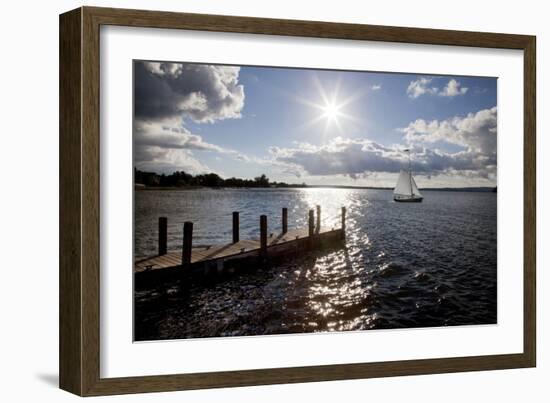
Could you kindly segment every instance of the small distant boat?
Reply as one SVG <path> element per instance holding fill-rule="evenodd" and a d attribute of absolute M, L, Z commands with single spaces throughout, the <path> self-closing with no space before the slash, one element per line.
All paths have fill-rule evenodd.
<path fill-rule="evenodd" d="M 412 175 L 411 169 L 410 156 L 410 150 L 406 149 L 405 151 L 409 153 L 409 169 L 406 171 L 401 169 L 400 172 L 397 183 L 394 189 L 394 200 L 397 202 L 422 202 L 423 198 L 422 194 L 420 192 Z"/>

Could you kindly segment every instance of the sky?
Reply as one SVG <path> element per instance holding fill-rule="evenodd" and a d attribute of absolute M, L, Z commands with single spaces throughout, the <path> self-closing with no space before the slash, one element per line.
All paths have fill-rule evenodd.
<path fill-rule="evenodd" d="M 178 170 L 194 174 L 214 172 L 223 177 L 253 178 L 265 173 L 271 181 L 315 185 L 395 186 L 400 169 L 407 169 L 409 155 L 415 180 L 421 188 L 440 187 L 496 186 L 497 106 L 497 82 L 496 78 L 263 67 L 214 65 L 166 62 L 134 61 L 134 166 L 140 170 L 168 174 Z"/>

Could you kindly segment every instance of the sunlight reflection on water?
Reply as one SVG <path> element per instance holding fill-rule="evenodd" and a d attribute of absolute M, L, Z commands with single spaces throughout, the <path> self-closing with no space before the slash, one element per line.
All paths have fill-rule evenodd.
<path fill-rule="evenodd" d="M 321 224 L 323 227 L 336 228 L 340 227 L 341 221 L 341 207 L 345 206 L 348 210 L 353 208 L 356 204 L 353 197 L 354 195 L 351 189 L 340 189 L 318 188 L 310 188 L 306 189 L 300 189 L 300 197 L 308 209 L 315 209 L 317 205 L 321 206 Z"/>

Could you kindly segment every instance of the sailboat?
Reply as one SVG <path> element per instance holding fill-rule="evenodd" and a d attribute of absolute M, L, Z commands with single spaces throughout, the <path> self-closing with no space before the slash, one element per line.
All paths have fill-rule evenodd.
<path fill-rule="evenodd" d="M 420 192 L 412 175 L 411 168 L 410 153 L 410 149 L 403 150 L 409 153 L 409 166 L 408 171 L 400 170 L 400 172 L 397 183 L 394 189 L 394 200 L 397 202 L 422 202 L 423 198 L 422 194 Z"/>

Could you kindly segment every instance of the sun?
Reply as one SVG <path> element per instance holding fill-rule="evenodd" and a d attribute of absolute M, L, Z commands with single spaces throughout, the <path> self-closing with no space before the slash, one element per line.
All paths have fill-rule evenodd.
<path fill-rule="evenodd" d="M 341 107 L 335 103 L 333 102 L 329 102 L 322 106 L 322 108 L 323 114 L 321 115 L 325 118 L 330 122 L 336 122 L 339 116 L 341 116 Z"/>
<path fill-rule="evenodd" d="M 294 95 L 293 98 L 314 111 L 313 117 L 309 120 L 305 121 L 301 127 L 307 128 L 314 125 L 323 124 L 324 128 L 322 135 L 333 134 L 338 134 L 342 135 L 349 127 L 349 125 L 360 126 L 361 122 L 357 117 L 350 115 L 350 105 L 364 96 L 364 91 L 360 89 L 350 94 L 342 94 L 340 90 L 340 80 L 330 83 L 323 83 L 315 76 L 312 82 L 318 91 L 318 98 L 315 100 Z M 331 90 L 327 91 L 328 86 Z"/>

